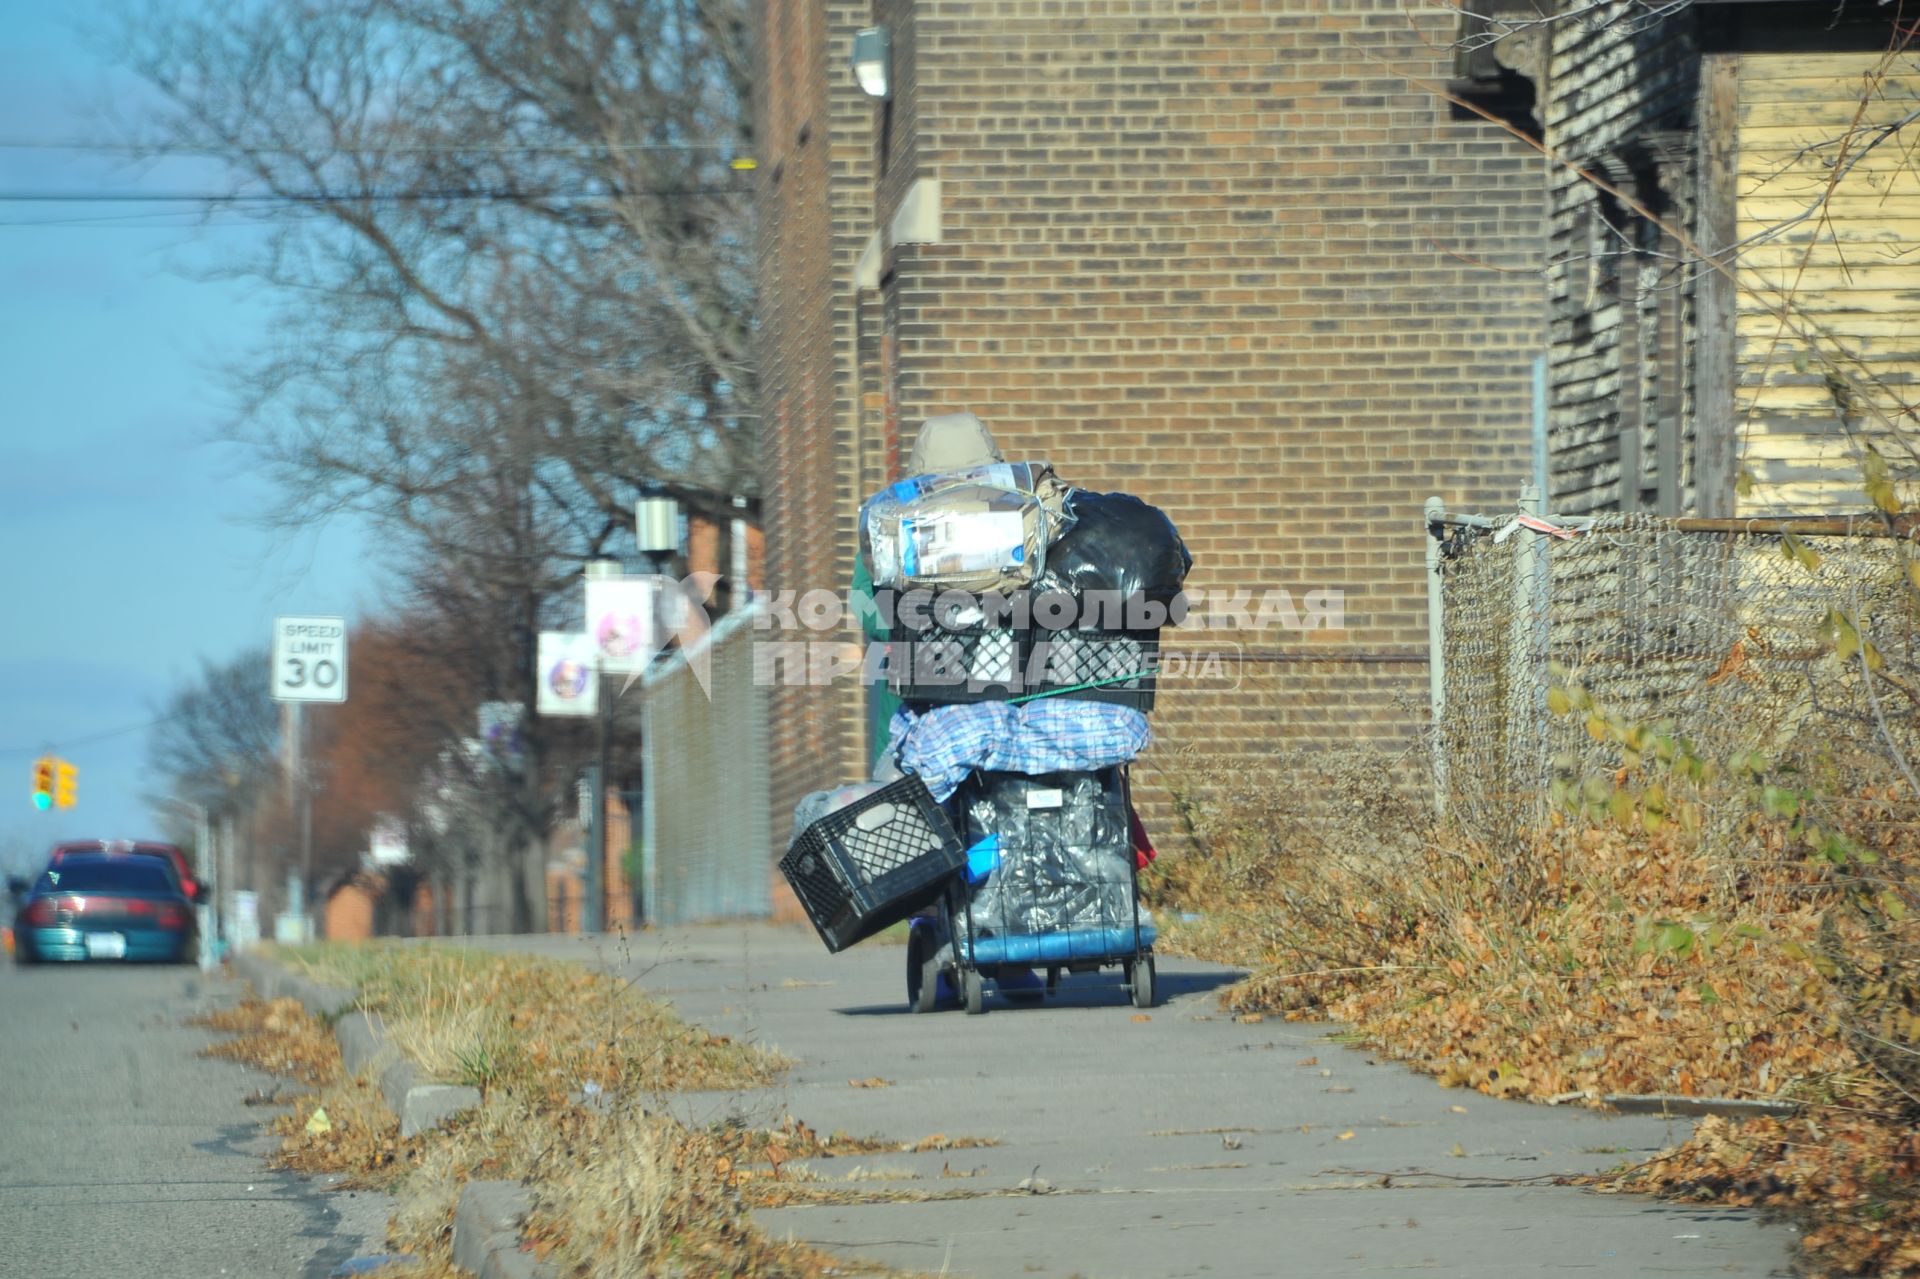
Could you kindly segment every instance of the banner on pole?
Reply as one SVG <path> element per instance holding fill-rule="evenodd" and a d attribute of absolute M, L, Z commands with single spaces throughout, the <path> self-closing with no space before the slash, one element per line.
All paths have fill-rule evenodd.
<path fill-rule="evenodd" d="M 590 633 L 542 632 L 538 636 L 537 657 L 538 680 L 536 710 L 543 715 L 590 717 L 597 713 L 599 693 L 594 639 Z"/>
<path fill-rule="evenodd" d="M 589 578 L 586 582 L 586 621 L 588 633 L 592 636 L 600 670 L 607 674 L 637 674 L 648 666 L 660 646 L 657 610 L 659 579 L 650 576 Z"/>

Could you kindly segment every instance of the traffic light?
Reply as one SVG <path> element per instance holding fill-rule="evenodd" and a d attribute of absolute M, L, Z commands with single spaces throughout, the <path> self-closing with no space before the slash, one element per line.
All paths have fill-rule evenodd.
<path fill-rule="evenodd" d="M 32 801 L 35 807 L 43 812 L 50 809 L 54 803 L 55 761 L 50 757 L 40 757 L 34 761 Z"/>
<path fill-rule="evenodd" d="M 61 809 L 68 809 L 74 807 L 77 801 L 77 769 L 73 764 L 59 759 L 56 763 L 55 774 L 54 801 L 56 806 Z"/>

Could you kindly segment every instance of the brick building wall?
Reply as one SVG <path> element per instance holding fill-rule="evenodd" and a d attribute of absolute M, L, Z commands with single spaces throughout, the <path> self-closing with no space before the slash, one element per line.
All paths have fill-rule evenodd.
<path fill-rule="evenodd" d="M 851 549 L 854 506 L 897 465 L 898 439 L 930 414 L 968 407 L 989 421 L 1010 456 L 1045 456 L 1081 487 L 1130 490 L 1169 511 L 1192 548 L 1198 590 L 1343 590 L 1346 627 L 1302 633 L 1274 627 L 1182 629 L 1170 651 L 1240 654 L 1216 679 L 1163 681 L 1146 797 L 1159 810 L 1156 769 L 1247 782 L 1268 771 L 1276 743 L 1402 742 L 1425 697 L 1425 599 L 1418 511 L 1432 492 L 1457 509 L 1509 508 L 1529 466 L 1530 362 L 1544 347 L 1542 164 L 1524 144 L 1481 120 L 1460 120 L 1425 86 L 1448 79 L 1453 18 L 1385 0 L 1050 3 L 1045 0 L 878 0 L 873 5 L 782 2 L 761 6 L 764 57 L 821 76 L 803 101 L 766 76 L 762 304 L 770 405 L 813 387 L 812 417 L 771 409 L 766 481 L 770 587 L 834 584 Z M 775 704 L 833 713 L 834 737 L 802 766 L 812 728 L 774 714 L 775 753 L 796 763 L 775 786 L 775 811 L 803 786 L 842 780 L 859 697 L 851 685 L 811 698 L 780 690 Z M 895 96 L 885 105 L 859 96 L 844 68 L 851 31 L 877 21 L 892 31 Z M 830 191 L 794 188 L 799 120 L 830 125 L 835 166 L 806 169 Z"/>
<path fill-rule="evenodd" d="M 865 23 L 867 5 L 836 0 L 771 0 L 758 6 L 755 47 L 756 136 L 760 141 L 758 278 L 760 297 L 758 340 L 763 446 L 762 481 L 765 581 L 769 590 L 845 589 L 853 573 L 855 512 L 862 495 L 854 380 L 849 375 L 855 352 L 854 266 L 871 225 L 870 156 L 864 102 L 845 72 L 852 33 Z M 779 728 L 769 745 L 769 790 L 775 831 L 786 831 L 793 803 L 806 791 L 863 771 L 860 693 L 856 687 L 816 688 L 783 684 L 769 690 L 769 717 Z"/>

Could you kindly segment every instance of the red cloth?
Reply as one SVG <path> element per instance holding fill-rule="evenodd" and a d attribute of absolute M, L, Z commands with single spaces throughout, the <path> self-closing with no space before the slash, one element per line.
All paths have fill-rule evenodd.
<path fill-rule="evenodd" d="M 1137 813 L 1128 801 L 1131 838 L 1136 857 L 1136 868 L 1143 869 L 1157 858 L 1157 854 Z"/>

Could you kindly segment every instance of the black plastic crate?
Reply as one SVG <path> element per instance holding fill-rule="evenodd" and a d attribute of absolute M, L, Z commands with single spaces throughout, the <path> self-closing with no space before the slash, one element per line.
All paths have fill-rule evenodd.
<path fill-rule="evenodd" d="M 784 855 L 780 867 L 829 951 L 837 952 L 933 904 L 965 864 L 966 855 L 944 812 L 918 777 L 907 777 L 811 823 Z"/>
<path fill-rule="evenodd" d="M 1036 627 L 910 630 L 897 626 L 889 633 L 888 686 L 904 701 L 919 703 L 953 703 L 1002 700 L 1038 694 L 1056 695 L 1120 704 L 1146 712 L 1153 708 L 1159 649 L 1159 632 L 1079 629 L 1054 631 Z"/>

